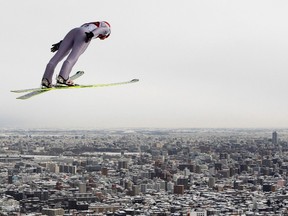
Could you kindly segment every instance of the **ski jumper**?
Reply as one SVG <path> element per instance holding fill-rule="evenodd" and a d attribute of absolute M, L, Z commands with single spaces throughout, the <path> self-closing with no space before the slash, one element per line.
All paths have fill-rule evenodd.
<path fill-rule="evenodd" d="M 61 67 L 59 75 L 63 77 L 65 80 L 69 79 L 70 72 L 80 56 L 85 51 L 89 44 L 90 44 L 91 40 L 87 41 L 86 34 L 92 32 L 93 37 L 90 39 L 100 38 L 104 36 L 106 38 L 109 36 L 111 31 L 109 23 L 104 21 L 96 22 L 86 23 L 79 27 L 75 28 L 68 32 L 60 44 L 59 48 L 55 55 L 51 59 L 47 65 L 42 79 L 47 79 L 52 84 L 52 78 L 57 64 L 61 61 L 68 55 L 68 56 L 63 63 L 62 67 Z"/>

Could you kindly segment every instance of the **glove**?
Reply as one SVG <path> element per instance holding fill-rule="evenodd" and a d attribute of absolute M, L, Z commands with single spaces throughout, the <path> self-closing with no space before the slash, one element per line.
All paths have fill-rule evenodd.
<path fill-rule="evenodd" d="M 94 36 L 93 32 L 85 32 L 86 36 L 85 42 L 88 43 Z"/>
<path fill-rule="evenodd" d="M 61 41 L 57 43 L 52 45 L 51 52 L 55 52 L 59 49 L 61 42 L 62 44 L 62 39 Z"/>

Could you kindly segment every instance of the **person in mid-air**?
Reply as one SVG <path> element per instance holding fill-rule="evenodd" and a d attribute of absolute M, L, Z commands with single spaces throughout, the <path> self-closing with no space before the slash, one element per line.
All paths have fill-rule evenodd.
<path fill-rule="evenodd" d="M 52 86 L 52 79 L 56 65 L 68 55 L 61 68 L 59 74 L 56 79 L 57 80 L 57 84 L 71 86 L 75 85 L 73 81 L 69 79 L 70 72 L 77 61 L 79 57 L 86 49 L 90 43 L 92 39 L 98 38 L 103 40 L 109 37 L 111 32 L 111 28 L 109 23 L 105 21 L 100 21 L 96 22 L 85 23 L 80 27 L 75 28 L 68 32 L 64 39 L 57 43 L 52 45 L 51 52 L 56 52 L 47 65 L 41 83 L 42 87 L 51 88 Z"/>

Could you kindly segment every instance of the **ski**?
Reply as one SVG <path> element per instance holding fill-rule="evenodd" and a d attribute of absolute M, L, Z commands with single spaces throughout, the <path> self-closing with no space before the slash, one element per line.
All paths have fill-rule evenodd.
<path fill-rule="evenodd" d="M 11 92 L 18 93 L 22 93 L 29 92 L 29 93 L 19 97 L 16 99 L 21 99 L 23 100 L 28 99 L 34 96 L 47 92 L 50 88 L 36 88 L 32 89 L 16 90 L 15 90 Z M 75 80 L 84 74 L 84 71 L 79 71 L 77 72 L 69 78 L 72 80 Z"/>
<path fill-rule="evenodd" d="M 68 86 L 56 85 L 51 88 L 47 88 L 32 90 L 33 91 L 29 93 L 19 97 L 16 99 L 21 99 L 23 100 L 28 99 L 32 97 L 40 94 L 46 92 L 54 90 L 72 89 L 89 88 L 105 87 L 122 85 L 134 83 L 140 81 L 137 79 L 133 79 L 129 81 L 128 81 L 112 83 L 97 84 L 87 85 L 82 85 Z"/>
<path fill-rule="evenodd" d="M 11 90 L 11 92 L 18 93 L 32 92 L 35 91 L 46 91 L 50 89 L 48 88 L 38 87 L 40 88 L 20 89 L 22 90 Z M 79 71 L 77 72 L 69 78 L 72 80 L 75 80 L 80 77 L 84 74 L 84 71 Z"/>
<path fill-rule="evenodd" d="M 16 98 L 17 99 L 22 99 L 23 100 L 28 99 L 34 96 L 47 92 L 48 91 L 36 90 L 31 92 L 30 92 L 26 94 Z"/>

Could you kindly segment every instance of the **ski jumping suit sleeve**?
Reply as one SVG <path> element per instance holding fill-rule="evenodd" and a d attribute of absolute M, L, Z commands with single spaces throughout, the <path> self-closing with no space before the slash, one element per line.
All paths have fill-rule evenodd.
<path fill-rule="evenodd" d="M 95 22 L 83 24 L 81 27 L 75 28 L 68 32 L 64 38 L 59 48 L 59 49 L 51 59 L 47 65 L 42 79 L 47 79 L 51 84 L 55 68 L 56 68 L 57 64 L 61 61 L 67 56 L 67 57 L 64 61 L 59 73 L 65 80 L 69 78 L 70 72 L 80 56 L 80 55 L 84 53 L 91 41 L 85 43 L 86 36 L 85 32 L 93 32 L 93 39 L 97 38 L 101 35 L 105 35 L 108 37 L 110 33 L 110 25 L 103 21 L 99 22 Z"/>

